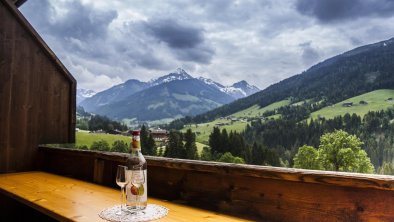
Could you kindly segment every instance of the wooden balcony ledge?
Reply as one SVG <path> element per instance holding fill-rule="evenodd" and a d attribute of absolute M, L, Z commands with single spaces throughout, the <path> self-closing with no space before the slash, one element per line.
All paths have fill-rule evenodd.
<path fill-rule="evenodd" d="M 148 168 L 148 194 L 152 197 L 173 201 L 181 201 L 186 204 L 226 214 L 251 218 L 258 221 L 368 221 L 394 221 L 394 176 L 389 176 L 319 171 L 248 165 L 186 160 L 147 156 Z M 108 186 L 116 187 L 114 182 L 117 164 L 124 165 L 127 158 L 127 154 L 54 148 L 40 146 L 41 160 L 41 170 Z M 213 221 L 216 213 L 204 214 Z M 117 201 L 116 194 L 113 201 Z M 220 219 L 224 215 L 217 215 Z M 201 221 L 198 216 L 196 221 Z"/>
<path fill-rule="evenodd" d="M 7 174 L 0 175 L 0 193 L 15 199 L 59 221 L 104 221 L 97 214 L 105 208 L 110 207 L 119 203 L 120 195 L 120 191 L 115 189 L 75 179 L 39 171 L 27 172 Z M 162 218 L 157 221 L 224 221 L 244 221 L 243 219 L 220 214 L 214 212 L 190 207 L 163 200 L 153 198 L 149 198 L 148 202 L 164 206 L 168 208 L 169 212 L 167 216 Z"/>

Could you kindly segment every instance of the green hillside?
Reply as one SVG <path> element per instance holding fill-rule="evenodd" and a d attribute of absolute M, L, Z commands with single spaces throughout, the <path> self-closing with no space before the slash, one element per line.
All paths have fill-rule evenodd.
<path fill-rule="evenodd" d="M 394 76 L 392 73 L 394 69 L 394 38 L 389 40 L 368 45 L 363 46 L 328 59 L 313 66 L 307 70 L 270 86 L 263 90 L 250 96 L 243 98 L 209 111 L 190 118 L 186 118 L 175 120 L 170 124 L 170 128 L 179 129 L 184 125 L 192 123 L 202 123 L 212 121 L 220 117 L 227 116 L 239 112 L 255 105 L 265 106 L 291 97 L 298 101 L 304 101 L 309 99 L 312 101 L 320 101 L 324 104 L 335 104 L 346 99 L 374 90 L 394 88 Z M 294 119 L 298 120 L 303 116 L 301 114 Z M 299 111 L 306 107 L 298 107 Z M 289 109 L 290 113 L 297 109 Z M 318 107 L 315 111 L 322 107 Z"/>
<path fill-rule="evenodd" d="M 85 145 L 89 147 L 91 146 L 94 141 L 104 140 L 108 142 L 111 147 L 113 143 L 113 142 L 117 140 L 121 140 L 129 144 L 131 140 L 131 137 L 124 136 L 120 135 L 104 134 L 91 133 L 85 132 L 76 132 L 76 146 L 80 146 Z"/>
<path fill-rule="evenodd" d="M 185 125 L 185 127 L 180 131 L 184 132 L 189 128 L 197 134 L 197 141 L 204 144 L 208 144 L 209 136 L 212 131 L 214 127 L 219 127 L 222 131 L 222 129 L 226 129 L 229 133 L 231 131 L 235 131 L 239 132 L 243 131 L 248 123 L 248 118 L 256 118 L 261 116 L 264 112 L 274 110 L 280 107 L 290 104 L 290 100 L 284 100 L 271 104 L 265 107 L 261 108 L 257 105 L 255 105 L 244 110 L 238 112 L 226 117 L 219 118 L 213 121 L 205 123 Z M 277 118 L 281 115 L 275 115 L 271 118 Z"/>
<path fill-rule="evenodd" d="M 394 90 L 386 89 L 377 90 L 357 96 L 353 97 L 330 106 L 325 107 L 315 112 L 311 113 L 310 117 L 315 119 L 319 116 L 329 119 L 336 117 L 334 116 L 344 115 L 347 113 L 355 113 L 358 115 L 363 116 L 370 111 L 376 111 L 386 109 L 394 105 L 394 100 L 389 102 L 389 98 L 394 98 Z M 265 111 L 271 111 L 291 104 L 290 100 L 286 99 L 271 104 L 265 107 L 261 108 L 257 105 L 252 106 L 248 108 L 223 118 L 219 118 L 207 123 L 193 124 L 186 125 L 182 130 L 184 133 L 189 127 L 192 131 L 197 133 L 197 140 L 199 143 L 208 144 L 209 136 L 213 129 L 213 127 L 219 127 L 221 130 L 225 128 L 228 132 L 233 131 L 240 132 L 244 130 L 250 118 L 256 118 L 261 116 Z M 344 103 L 353 103 L 352 106 L 348 107 L 343 106 Z M 276 114 L 271 118 L 279 118 L 281 114 Z M 364 101 L 368 104 L 360 104 L 360 101 Z M 303 103 L 302 100 L 299 104 Z"/>
<path fill-rule="evenodd" d="M 386 89 L 380 89 L 382 90 L 377 90 L 357 96 L 351 98 L 340 102 L 335 104 L 331 106 L 328 106 L 315 112 L 311 113 L 311 118 L 316 119 L 320 116 L 330 120 L 336 116 L 343 115 L 347 113 L 351 114 L 355 113 L 360 116 L 363 116 L 370 111 L 377 111 L 381 110 L 386 109 L 393 106 L 394 102 L 393 100 L 389 101 L 388 98 L 394 98 L 394 90 Z M 349 108 L 343 105 L 344 103 L 353 103 Z M 360 101 L 364 101 L 368 104 L 360 104 Z"/>
<path fill-rule="evenodd" d="M 285 106 L 290 104 L 290 100 L 286 99 L 287 100 L 282 100 L 278 102 L 273 103 L 265 107 L 261 108 L 260 107 L 259 105 L 255 105 L 248 108 L 240 111 L 231 115 L 232 116 L 239 118 L 252 118 L 261 116 L 264 112 L 274 110 L 280 107 Z"/>

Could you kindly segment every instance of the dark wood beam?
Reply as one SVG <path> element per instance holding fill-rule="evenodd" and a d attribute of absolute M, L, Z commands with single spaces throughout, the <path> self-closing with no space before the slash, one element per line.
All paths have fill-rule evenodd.
<path fill-rule="evenodd" d="M 19 8 L 20 6 L 24 4 L 27 0 L 13 0 L 14 5 Z"/>

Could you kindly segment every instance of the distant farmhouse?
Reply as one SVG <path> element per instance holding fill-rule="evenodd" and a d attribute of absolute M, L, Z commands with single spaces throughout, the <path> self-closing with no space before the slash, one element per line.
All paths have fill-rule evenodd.
<path fill-rule="evenodd" d="M 347 103 L 343 103 L 342 106 L 345 107 L 349 107 L 353 106 L 353 102 L 345 102 Z"/>
<path fill-rule="evenodd" d="M 367 105 L 369 103 L 367 102 L 363 100 L 362 100 L 358 103 L 361 105 Z"/>
<path fill-rule="evenodd" d="M 168 138 L 168 134 L 169 134 L 167 130 L 164 130 L 159 128 L 157 129 L 149 129 L 150 133 L 155 141 L 166 141 Z"/>

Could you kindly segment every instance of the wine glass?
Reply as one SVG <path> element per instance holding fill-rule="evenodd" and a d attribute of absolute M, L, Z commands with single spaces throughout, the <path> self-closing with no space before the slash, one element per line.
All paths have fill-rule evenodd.
<path fill-rule="evenodd" d="M 144 185 L 145 181 L 145 174 L 142 166 L 134 166 L 132 172 L 131 181 L 132 185 L 136 187 L 137 192 L 136 199 L 137 205 L 140 204 L 140 196 L 144 194 L 139 192 L 141 192 L 141 191 L 140 187 Z M 136 207 L 136 211 L 139 211 L 141 208 L 142 207 L 138 206 Z"/>
<path fill-rule="evenodd" d="M 127 180 L 129 180 L 127 176 L 127 172 L 128 168 L 126 166 L 118 165 L 117 170 L 116 181 L 117 185 L 121 187 L 121 207 L 119 212 L 115 214 L 120 215 L 122 215 L 124 203 L 125 197 L 125 191 L 124 189 L 126 185 L 129 181 Z"/>

